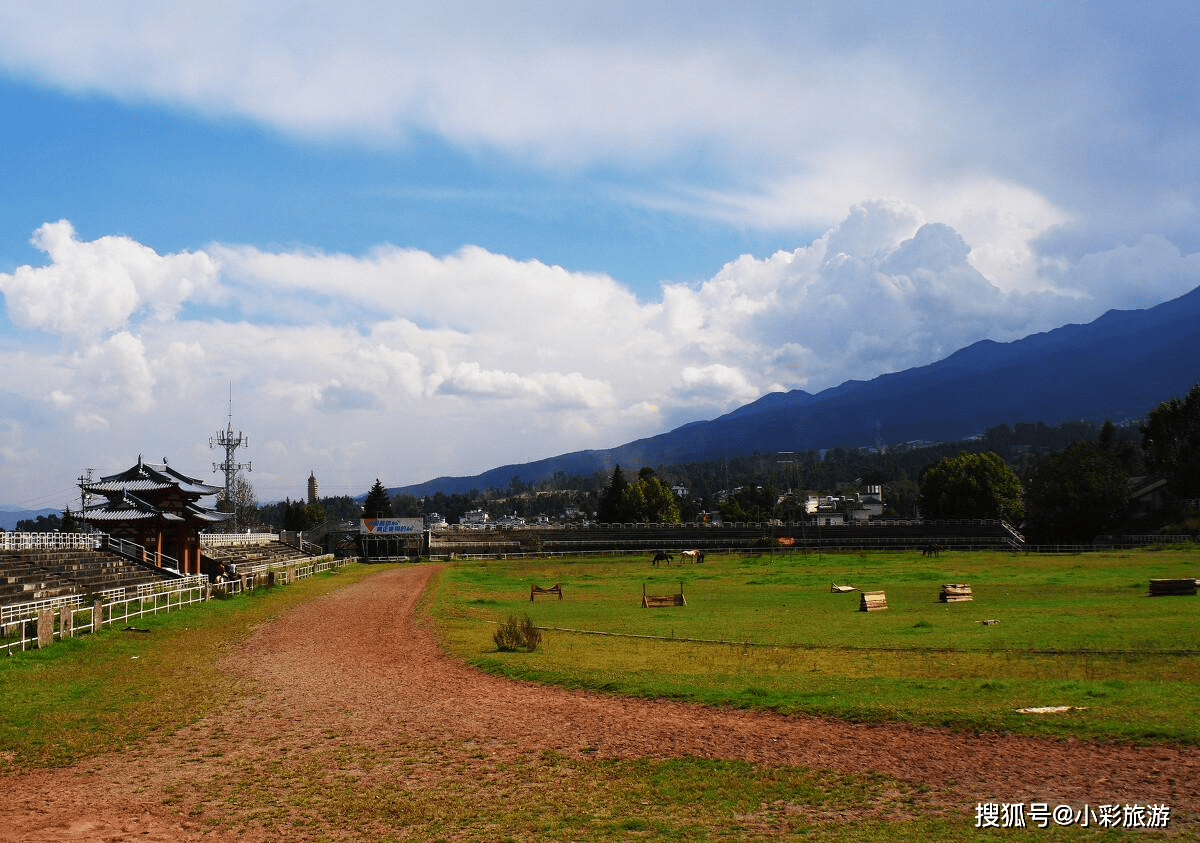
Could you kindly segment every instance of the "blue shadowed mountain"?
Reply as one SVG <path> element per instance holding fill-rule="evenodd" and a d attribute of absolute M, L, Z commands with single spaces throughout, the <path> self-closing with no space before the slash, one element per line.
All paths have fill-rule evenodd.
<path fill-rule="evenodd" d="M 863 381 L 850 381 L 813 395 L 801 390 L 769 394 L 716 419 L 690 423 L 671 431 L 608 449 L 576 452 L 524 464 L 507 465 L 470 477 L 446 477 L 393 490 L 416 495 L 506 487 L 514 476 L 531 483 L 564 471 L 567 475 L 610 471 L 615 463 L 631 468 L 710 460 L 747 454 L 964 439 L 995 425 L 1038 421 L 1053 425 L 1072 420 L 1123 422 L 1140 418 L 1164 400 L 1183 395 L 1200 380 L 1200 291 L 1200 287 L 1183 296 L 1148 309 L 1108 312 L 1087 325 L 1072 324 L 1004 344 L 984 339 L 935 363 Z"/>

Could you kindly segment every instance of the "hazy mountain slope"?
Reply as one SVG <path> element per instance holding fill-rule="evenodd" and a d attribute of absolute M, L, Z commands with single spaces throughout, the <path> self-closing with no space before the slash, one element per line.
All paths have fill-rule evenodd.
<path fill-rule="evenodd" d="M 1073 324 L 1008 343 L 980 341 L 932 364 L 863 381 L 850 381 L 814 395 L 800 390 L 770 394 L 711 421 L 698 422 L 611 449 L 576 452 L 529 463 L 503 466 L 473 477 L 447 477 L 399 489 L 409 493 L 455 492 L 506 486 L 515 475 L 530 483 L 560 471 L 575 475 L 610 470 L 614 463 L 629 467 L 707 460 L 750 453 L 865 446 L 921 440 L 951 440 L 965 438 L 997 424 L 1041 421 L 1051 425 L 1074 419 L 1118 422 L 1141 417 L 1160 402 L 1186 393 L 1200 378 L 1200 292 L 1200 287 L 1177 299 L 1145 310 L 1111 311 L 1084 326 Z"/>

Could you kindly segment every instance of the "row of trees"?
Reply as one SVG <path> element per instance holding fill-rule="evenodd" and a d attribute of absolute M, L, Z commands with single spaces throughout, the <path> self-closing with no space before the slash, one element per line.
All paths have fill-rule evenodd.
<path fill-rule="evenodd" d="M 600 499 L 597 514 L 598 521 L 605 523 L 680 523 L 681 517 L 679 502 L 671 488 L 660 480 L 651 467 L 642 467 L 635 481 L 628 481 L 619 465 L 614 468 L 609 485 Z"/>
<path fill-rule="evenodd" d="M 1139 426 L 1072 422 L 1055 426 L 1038 423 L 995 426 L 974 441 L 873 450 L 846 448 L 783 454 L 763 453 L 699 463 L 640 468 L 636 478 L 628 478 L 621 468 L 588 476 L 559 474 L 534 484 L 514 477 L 508 489 L 414 496 L 401 494 L 390 496 L 378 478 L 362 503 L 348 496 L 322 499 L 316 504 L 288 500 L 260 506 L 247 479 L 239 476 L 232 500 L 218 499 L 218 509 L 237 512 L 239 525 L 306 530 L 328 522 L 356 521 L 360 517 L 418 517 L 437 511 L 453 524 L 467 511 L 483 507 L 494 515 L 559 516 L 569 507 L 608 523 L 694 521 L 715 509 L 726 521 L 794 520 L 802 515 L 803 491 L 854 491 L 867 484 L 884 486 L 885 517 L 1001 517 L 1022 528 L 1031 540 L 1041 543 L 1078 543 L 1107 532 L 1150 531 L 1162 526 L 1198 532 L 1200 524 L 1187 503 L 1200 497 L 1200 388 L 1198 384 L 1185 396 L 1159 404 Z M 1131 497 L 1135 478 L 1160 478 L 1166 489 L 1165 506 L 1151 512 Z M 74 520 L 65 512 L 64 517 L 42 516 L 17 524 L 17 530 L 41 531 L 63 529 Z M 676 484 L 687 488 L 690 494 L 678 499 L 670 490 Z"/>
<path fill-rule="evenodd" d="M 1200 496 L 1200 385 L 1194 386 L 1183 399 L 1174 398 L 1157 406 L 1136 430 L 1140 435 L 1140 445 L 1109 421 L 1093 437 L 1077 439 L 1055 452 L 1023 459 L 1021 476 L 995 452 L 960 453 L 929 466 L 920 476 L 920 510 L 927 517 L 1001 517 L 1023 526 L 1027 536 L 1038 543 L 1081 543 L 1110 532 L 1158 530 L 1200 532 L 1200 520 L 1196 516 L 1196 501 Z M 1158 481 L 1165 485 L 1165 493 L 1151 505 L 1137 498 L 1139 487 L 1150 488 Z"/>
<path fill-rule="evenodd" d="M 802 518 L 803 489 L 850 492 L 869 484 L 884 486 L 885 517 L 1003 518 L 1020 527 L 1035 541 L 1047 543 L 1090 541 L 1095 535 L 1124 528 L 1149 529 L 1151 514 L 1139 512 L 1130 500 L 1131 478 L 1152 474 L 1165 477 L 1174 501 L 1200 496 L 1200 384 L 1183 399 L 1173 399 L 1154 409 L 1141 426 L 1073 422 L 1055 426 L 1038 423 L 995 426 L 974 441 L 872 451 L 846 448 L 788 454 L 763 454 L 685 465 L 644 467 L 631 480 L 619 466 L 607 475 L 557 477 L 535 485 L 514 477 L 509 489 L 490 492 L 441 493 L 421 498 L 409 495 L 390 496 L 377 478 L 360 512 L 369 516 L 419 517 L 436 511 L 453 523 L 469 509 L 486 508 L 494 514 L 559 514 L 570 505 L 609 523 L 641 522 L 668 523 L 698 520 L 702 511 L 717 511 L 727 522 Z M 670 490 L 676 483 L 689 489 L 690 495 L 678 499 Z"/>

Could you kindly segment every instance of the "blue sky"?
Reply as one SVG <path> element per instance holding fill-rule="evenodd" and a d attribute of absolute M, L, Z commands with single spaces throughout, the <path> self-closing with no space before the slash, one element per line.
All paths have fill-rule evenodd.
<path fill-rule="evenodd" d="M 0 502 L 59 507 L 76 499 L 73 481 L 86 467 L 105 473 L 129 466 L 140 453 L 209 477 L 209 436 L 224 425 L 232 385 L 234 423 L 250 437 L 251 480 L 263 500 L 302 496 L 310 469 L 326 494 L 363 492 L 377 476 L 391 486 L 623 442 L 728 411 L 773 390 L 825 387 L 933 361 L 977 339 L 1009 340 L 1118 308 L 1152 306 L 1199 284 L 1196 36 L 1200 15 L 1190 4 L 1039 4 L 712 3 L 681 16 L 674 4 L 404 3 L 115 3 L 42 2 L 0 8 L 0 108 L 6 116 L 0 171 L 0 395 Z"/>

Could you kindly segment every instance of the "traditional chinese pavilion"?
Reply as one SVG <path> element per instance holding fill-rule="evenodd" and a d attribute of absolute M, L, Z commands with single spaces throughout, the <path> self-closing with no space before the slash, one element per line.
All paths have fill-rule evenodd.
<path fill-rule="evenodd" d="M 233 516 L 200 506 L 197 501 L 222 491 L 221 487 L 213 486 L 179 472 L 167 465 L 145 463 L 139 455 L 137 464 L 124 472 L 81 483 L 80 487 L 86 493 L 103 497 L 106 501 L 85 508 L 79 519 L 113 536 L 141 545 L 161 566 L 163 554 L 176 560 L 181 573 L 201 573 L 201 550 L 199 534 L 202 529 L 229 519 Z"/>

